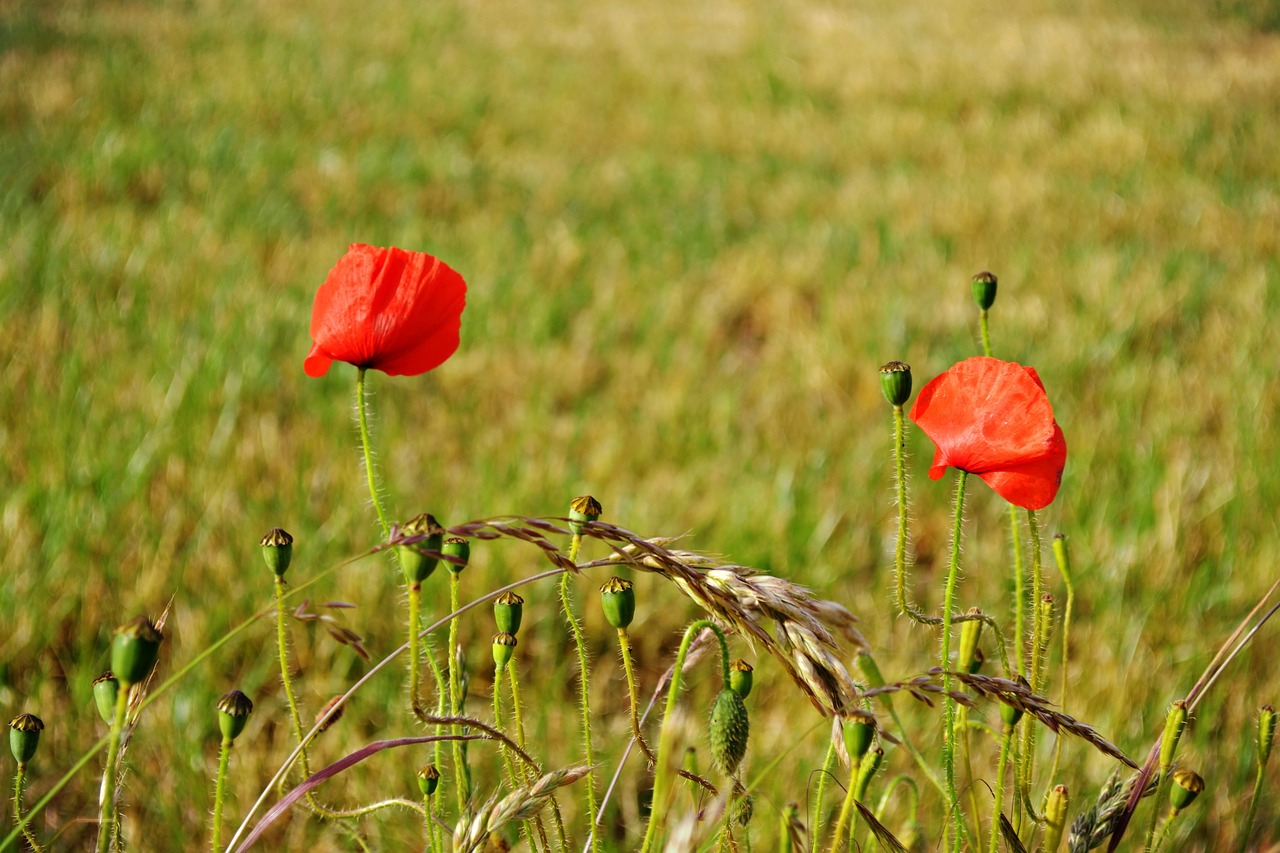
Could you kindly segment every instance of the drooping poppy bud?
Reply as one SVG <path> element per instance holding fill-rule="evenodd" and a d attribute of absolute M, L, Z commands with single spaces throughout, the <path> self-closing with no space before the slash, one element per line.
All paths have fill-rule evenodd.
<path fill-rule="evenodd" d="M 441 776 L 437 768 L 434 764 L 427 764 L 418 771 L 417 776 L 419 789 L 423 796 L 430 797 L 434 795 L 438 787 Z"/>
<path fill-rule="evenodd" d="M 569 519 L 570 532 L 579 537 L 582 533 L 584 522 L 593 522 L 599 519 L 603 511 L 601 504 L 593 497 L 589 495 L 576 497 L 570 504 Z"/>
<path fill-rule="evenodd" d="M 512 658 L 518 641 L 514 635 L 504 632 L 499 632 L 492 638 L 492 652 L 496 670 L 501 671 L 506 667 Z"/>
<path fill-rule="evenodd" d="M 1172 775 L 1173 784 L 1170 789 L 1170 803 L 1175 810 L 1180 811 L 1188 807 L 1205 789 L 1205 783 L 1202 777 L 1193 771 L 1183 768 L 1174 771 Z"/>
<path fill-rule="evenodd" d="M 912 375 L 910 366 L 900 361 L 892 361 L 887 363 L 880 368 L 880 380 L 882 392 L 888 402 L 895 407 L 902 407 L 910 397 L 912 386 Z"/>
<path fill-rule="evenodd" d="M 1176 700 L 1172 704 L 1166 718 L 1166 724 L 1161 740 L 1160 759 L 1160 766 L 1161 770 L 1172 766 L 1178 743 L 1185 728 L 1188 714 L 1187 703 L 1183 700 Z"/>
<path fill-rule="evenodd" d="M 97 710 L 104 721 L 109 724 L 113 722 L 119 689 L 119 681 L 109 669 L 92 681 L 92 690 Z"/>
<path fill-rule="evenodd" d="M 411 544 L 396 545 L 397 556 L 408 584 L 420 584 L 430 576 L 438 564 L 438 558 L 426 552 L 440 552 L 443 544 L 444 529 L 431 514 L 422 513 L 407 521 L 401 528 L 401 533 L 406 537 L 419 539 Z"/>
<path fill-rule="evenodd" d="M 333 361 L 342 361 L 363 369 L 377 369 L 391 375 L 414 376 L 430 371 L 448 359 L 459 346 L 461 315 L 465 306 L 466 284 L 460 275 L 437 258 L 423 253 L 353 244 L 330 272 L 316 294 L 311 321 L 311 334 L 314 344 L 303 365 L 308 376 L 317 377 L 326 374 Z"/>
<path fill-rule="evenodd" d="M 633 582 L 616 576 L 611 578 L 600 587 L 602 608 L 607 621 L 616 629 L 625 629 L 630 625 L 634 617 L 636 603 Z"/>
<path fill-rule="evenodd" d="M 243 732 L 253 708 L 253 703 L 244 693 L 238 690 L 232 690 L 222 695 L 217 703 L 219 728 L 224 740 L 231 743 Z"/>
<path fill-rule="evenodd" d="M 1276 711 L 1271 704 L 1261 706 L 1258 724 L 1258 762 L 1260 766 L 1265 766 L 1268 761 L 1272 747 L 1276 725 Z"/>
<path fill-rule="evenodd" d="M 753 687 L 753 667 L 746 661 L 742 659 L 736 659 L 730 663 L 729 688 L 745 700 L 749 695 Z"/>
<path fill-rule="evenodd" d="M 500 595 L 494 602 L 494 617 L 499 632 L 516 635 L 521 627 L 524 599 L 513 591 L 507 591 Z"/>
<path fill-rule="evenodd" d="M 18 765 L 25 765 L 31 761 L 36 752 L 44 724 L 41 719 L 30 713 L 22 713 L 10 721 L 10 744 L 12 753 Z"/>
<path fill-rule="evenodd" d="M 273 573 L 278 577 L 282 578 L 290 566 L 292 554 L 293 538 L 285 529 L 273 528 L 264 535 L 260 542 L 264 560 Z"/>
<path fill-rule="evenodd" d="M 722 772 L 731 775 L 737 768 L 746 752 L 749 736 L 749 714 L 741 696 L 726 688 L 718 694 L 713 704 L 710 722 L 710 741 L 713 761 Z"/>
<path fill-rule="evenodd" d="M 163 636 L 147 616 L 139 616 L 117 629 L 113 639 L 111 651 L 111 669 L 123 687 L 127 687 L 145 680 L 155 666 Z"/>
<path fill-rule="evenodd" d="M 1043 849 L 1047 851 L 1056 851 L 1064 832 L 1069 803 L 1069 793 L 1066 785 L 1057 785 L 1050 793 L 1045 806 L 1045 832 Z"/>
<path fill-rule="evenodd" d="M 468 540 L 460 537 L 449 537 L 443 544 L 442 553 L 447 557 L 454 558 L 446 561 L 449 570 L 457 574 L 469 565 L 470 547 Z"/>
<path fill-rule="evenodd" d="M 988 271 L 982 271 L 973 276 L 971 281 L 974 300 L 983 311 L 989 310 L 994 303 L 997 294 L 998 280 L 996 275 Z"/>
<path fill-rule="evenodd" d="M 861 709 L 856 709 L 848 714 L 844 721 L 843 730 L 846 751 L 852 760 L 859 761 L 865 756 L 872 745 L 876 731 L 876 723 L 874 715 Z"/>

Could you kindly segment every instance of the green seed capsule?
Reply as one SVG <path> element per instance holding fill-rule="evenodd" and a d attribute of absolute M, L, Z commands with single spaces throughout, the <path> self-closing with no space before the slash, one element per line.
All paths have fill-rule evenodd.
<path fill-rule="evenodd" d="M 224 694 L 217 702 L 219 728 L 225 741 L 232 742 L 243 732 L 253 708 L 253 703 L 244 693 L 238 690 L 233 690 Z"/>
<path fill-rule="evenodd" d="M 1261 706 L 1258 725 L 1258 762 L 1261 766 L 1265 766 L 1269 758 L 1273 742 L 1276 725 L 1276 712 L 1271 704 Z"/>
<path fill-rule="evenodd" d="M 713 705 L 710 721 L 710 741 L 713 761 L 724 773 L 731 774 L 736 770 L 746 752 L 749 735 L 749 715 L 742 698 L 732 690 L 724 689 L 717 696 Z"/>
<path fill-rule="evenodd" d="M 974 299 L 981 309 L 985 311 L 990 309 L 994 303 L 997 294 L 998 280 L 996 275 L 988 271 L 983 271 L 973 276 L 971 284 Z"/>
<path fill-rule="evenodd" d="M 109 669 L 92 682 L 92 690 L 97 709 L 104 722 L 109 724 L 113 722 L 119 689 L 119 681 Z"/>
<path fill-rule="evenodd" d="M 753 667 L 743 659 L 737 659 L 730 663 L 730 671 L 729 688 L 744 699 L 748 697 L 753 687 Z"/>
<path fill-rule="evenodd" d="M 466 539 L 459 537 L 450 537 L 443 542 L 442 552 L 446 557 L 454 558 L 445 562 L 449 570 L 455 573 L 459 573 L 468 566 L 470 554 L 470 545 Z"/>
<path fill-rule="evenodd" d="M 626 579 L 614 576 L 600 587 L 602 608 L 608 622 L 616 629 L 625 629 L 630 625 L 634 617 L 636 603 L 633 583 Z"/>
<path fill-rule="evenodd" d="M 407 521 L 400 529 L 402 536 L 416 540 L 409 544 L 395 546 L 399 561 L 408 584 L 420 584 L 430 576 L 438 564 L 438 558 L 425 552 L 440 552 L 443 545 L 444 529 L 431 514 L 422 513 Z"/>
<path fill-rule="evenodd" d="M 111 669 L 122 686 L 127 687 L 145 680 L 155 666 L 163 636 L 146 616 L 139 616 L 117 629 L 112 643 L 111 656 Z"/>
<path fill-rule="evenodd" d="M 603 511 L 601 504 L 593 497 L 589 495 L 584 495 L 571 500 L 569 515 L 569 529 L 575 535 L 582 535 L 583 522 L 593 522 L 599 519 Z"/>
<path fill-rule="evenodd" d="M 1173 808 L 1180 811 L 1188 807 L 1205 789 L 1205 782 L 1198 774 L 1185 768 L 1175 770 L 1172 776 L 1173 784 L 1170 789 L 1170 801 Z"/>
<path fill-rule="evenodd" d="M 895 407 L 902 407 L 910 397 L 912 389 L 912 375 L 910 366 L 900 361 L 892 361 L 887 363 L 880 368 L 880 380 L 882 392 L 889 403 Z"/>
<path fill-rule="evenodd" d="M 288 532 L 281 528 L 273 528 L 265 534 L 261 540 L 260 544 L 265 562 L 277 577 L 283 577 L 291 563 L 293 538 Z"/>
<path fill-rule="evenodd" d="M 31 761 L 36 752 L 44 723 L 37 717 L 29 713 L 23 713 L 13 719 L 10 723 L 10 742 L 12 754 L 19 765 L 25 765 Z"/>
<path fill-rule="evenodd" d="M 512 659 L 518 640 L 513 634 L 503 632 L 494 635 L 492 642 L 492 651 L 495 667 L 500 671 L 504 669 Z"/>
<path fill-rule="evenodd" d="M 508 591 L 499 596 L 494 603 L 494 617 L 499 632 L 516 635 L 521 627 L 524 599 L 513 591 Z"/>
<path fill-rule="evenodd" d="M 434 764 L 427 764 L 417 772 L 417 776 L 419 789 L 423 796 L 429 797 L 433 796 L 438 787 L 441 776 L 438 770 Z"/>
<path fill-rule="evenodd" d="M 852 759 L 859 760 L 866 755 L 872 744 L 876 730 L 876 723 L 874 715 L 862 710 L 854 710 L 846 718 L 843 725 L 843 730 L 846 750 Z"/>

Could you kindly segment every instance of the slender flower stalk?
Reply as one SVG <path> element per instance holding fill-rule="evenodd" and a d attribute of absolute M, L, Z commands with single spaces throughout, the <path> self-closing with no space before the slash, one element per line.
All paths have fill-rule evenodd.
<path fill-rule="evenodd" d="M 1002 728 L 993 811 L 989 853 L 998 853 L 998 841 L 1001 836 L 999 824 L 1002 813 L 1006 774 L 1013 743 L 1016 725 L 1023 714 L 1021 710 L 1011 705 L 1002 703 L 1000 709 Z M 1017 677 L 1022 683 L 1026 683 L 1022 676 Z"/>
<path fill-rule="evenodd" d="M 452 742 L 453 759 L 456 794 L 455 799 L 459 814 L 463 812 L 470 798 L 470 784 L 467 773 L 462 741 L 458 738 L 462 733 L 461 725 L 455 722 L 450 728 L 455 737 Z M 461 695 L 461 686 L 459 668 L 454 661 L 455 655 L 451 653 L 446 656 L 450 715 L 456 717 L 461 715 L 460 699 Z M 454 613 L 458 612 L 460 600 L 460 584 L 458 572 L 450 572 L 450 610 Z M 449 650 L 458 649 L 458 638 L 459 620 L 456 615 L 449 621 Z"/>
<path fill-rule="evenodd" d="M 814 800 L 813 811 L 810 821 L 810 825 L 815 842 L 822 837 L 822 826 L 826 816 L 825 801 L 825 796 L 829 780 L 833 777 L 837 759 L 837 750 L 835 738 L 830 738 L 821 773 L 818 778 L 818 782 Z"/>
<path fill-rule="evenodd" d="M 944 705 L 944 730 L 943 761 L 947 786 L 948 829 L 952 842 L 952 850 L 959 853 L 961 834 L 959 827 L 962 820 L 955 780 L 955 742 L 956 704 L 951 695 L 952 681 L 950 661 L 951 637 L 955 592 L 959 571 L 959 561 L 963 523 L 963 512 L 965 489 L 968 473 L 961 469 L 957 479 L 951 553 L 944 597 L 940 660 L 943 673 Z"/>
<path fill-rule="evenodd" d="M 32 832 L 29 825 L 23 821 L 22 798 L 25 782 L 27 767 L 26 763 L 20 763 L 17 767 L 14 780 L 14 788 L 13 801 L 15 821 L 21 827 L 22 835 L 35 853 L 43 853 L 43 848 Z"/>
<path fill-rule="evenodd" d="M 113 848 L 117 830 L 117 817 L 114 810 L 115 792 L 117 777 L 116 766 L 119 758 L 121 739 L 132 685 L 127 685 L 122 683 L 117 695 L 116 705 L 112 720 L 101 793 L 97 848 L 98 853 L 107 853 Z"/>
<path fill-rule="evenodd" d="M 1276 713 L 1274 707 L 1268 704 L 1261 707 L 1259 715 L 1257 737 L 1256 773 L 1254 787 L 1249 809 L 1240 839 L 1239 853 L 1245 853 L 1248 847 L 1265 781 L 1265 771 L 1271 751 L 1276 725 Z"/>
<path fill-rule="evenodd" d="M 28 765 L 35 755 L 44 723 L 39 717 L 29 713 L 23 713 L 14 718 L 10 723 L 10 746 L 17 764 L 13 787 L 13 804 L 15 821 L 24 838 L 35 853 L 43 853 L 43 849 L 37 840 L 23 816 L 22 799 Z"/>
<path fill-rule="evenodd" d="M 586 778 L 588 813 L 592 822 L 590 829 L 590 850 L 595 853 L 601 848 L 595 820 L 598 813 L 594 753 L 591 729 L 590 696 L 589 686 L 590 674 L 590 662 L 586 646 L 583 627 L 574 610 L 570 580 L 571 573 L 567 572 L 562 575 L 559 587 L 560 599 L 566 622 L 574 639 L 579 665 L 579 700 L 582 723 L 582 734 L 585 762 L 588 767 Z M 576 564 L 582 541 L 582 523 L 596 521 L 602 513 L 602 507 L 593 496 L 579 496 L 570 503 L 570 528 L 572 536 L 570 544 L 569 560 Z"/>
<path fill-rule="evenodd" d="M 1066 600 L 1062 616 L 1061 661 L 1062 680 L 1059 706 L 1065 710 L 1068 706 L 1068 690 L 1071 679 L 1068 667 L 1070 654 L 1070 632 L 1075 593 L 1066 538 L 1060 533 L 1055 535 L 1052 541 L 1052 548 L 1057 568 L 1066 589 Z M 1059 735 L 1056 739 L 1053 761 L 1049 778 L 1051 783 L 1057 776 L 1060 765 L 1063 738 Z"/>
<path fill-rule="evenodd" d="M 219 700 L 217 705 L 219 724 L 221 735 L 219 762 L 215 786 L 215 801 L 213 819 L 211 849 L 217 851 L 221 849 L 222 815 L 225 790 L 225 784 L 231 747 L 235 739 L 242 733 L 253 706 L 248 697 L 237 689 L 223 695 Z"/>
<path fill-rule="evenodd" d="M 1048 646 L 1048 637 L 1052 599 L 1046 605 L 1042 591 L 1042 566 L 1041 553 L 1042 547 L 1036 515 L 1032 509 L 1026 512 L 1031 548 L 1031 597 L 1035 607 L 1032 617 L 1032 626 L 1026 662 L 1028 671 L 1027 678 L 1033 692 L 1038 694 L 1043 691 L 1046 675 L 1044 663 Z M 1018 804 L 1029 803 L 1031 787 L 1034 779 L 1035 753 L 1038 725 L 1034 719 L 1028 717 L 1024 719 L 1020 745 L 1017 786 L 1019 791 Z M 1017 647 L 1022 648 L 1021 636 Z"/>

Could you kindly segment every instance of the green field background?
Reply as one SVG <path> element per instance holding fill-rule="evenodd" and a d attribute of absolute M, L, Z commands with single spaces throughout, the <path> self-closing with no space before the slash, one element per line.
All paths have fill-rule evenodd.
<path fill-rule="evenodd" d="M 1070 446 L 1062 491 L 1041 522 L 1070 539 L 1078 586 L 1066 709 L 1139 758 L 1225 637 L 1277 576 L 1280 235 L 1280 15 L 1272 4 L 1082 3 L 776 2 L 527 2 L 0 0 L 0 713 L 37 712 L 47 723 L 32 799 L 103 732 L 89 696 L 115 624 L 171 606 L 161 672 L 170 671 L 271 601 L 257 541 L 273 525 L 295 534 L 295 584 L 377 542 L 352 416 L 355 370 L 341 363 L 318 381 L 303 375 L 312 294 L 349 242 L 400 246 L 441 256 L 470 283 L 460 350 L 439 371 L 413 379 L 371 374 L 375 440 L 393 518 L 429 511 L 448 524 L 500 514 L 563 515 L 573 495 L 595 494 L 611 522 L 787 576 L 855 610 L 887 676 L 909 677 L 936 663 L 936 636 L 893 615 L 891 424 L 877 369 L 893 358 L 912 364 L 917 386 L 979 348 L 968 278 L 986 268 L 1001 276 L 991 327 L 995 355 L 1037 367 Z M 214 699 L 237 685 L 259 705 L 236 759 L 229 816 L 237 819 L 289 748 L 270 621 L 261 622 L 153 706 L 130 747 L 126 831 L 137 849 L 195 849 L 211 809 Z M 1268 626 L 1211 692 L 1184 739 L 1183 758 L 1209 781 L 1189 844 L 1213 851 L 1233 842 L 1249 802 L 1256 707 L 1280 700 L 1276 629 Z M 759 785 L 755 833 L 770 839 L 781 807 L 811 795 L 825 727 L 778 666 L 735 644 L 758 668 L 747 779 L 781 754 Z M 531 629 L 518 648 L 537 733 L 561 764 L 574 760 L 572 657 L 548 586 L 529 591 Z M 402 641 L 403 589 L 392 565 L 374 557 L 343 568 L 301 596 L 358 605 L 340 615 L 378 659 Z M 1009 548 L 1005 507 L 983 486 L 971 491 L 960 602 L 1009 621 Z M 951 486 L 926 479 L 930 443 L 910 434 L 916 593 L 936 612 L 946 563 Z M 316 747 L 320 763 L 375 738 L 411 734 L 398 665 L 356 696 L 343 724 Z M 639 575 L 638 652 L 647 691 L 695 608 L 661 579 Z M 293 629 L 303 702 L 312 712 L 369 666 L 323 633 L 299 623 Z M 620 665 L 594 601 L 602 575 L 577 581 L 598 663 L 594 682 L 607 754 L 626 731 Z M 405 753 L 351 771 L 329 795 L 344 803 L 409 792 L 422 755 Z M 530 547 L 500 542 L 477 547 L 462 586 L 472 596 L 547 566 Z M 93 832 L 96 762 L 37 822 L 73 850 Z M 1063 776 L 1076 804 L 1091 801 L 1113 762 L 1071 742 Z M 464 620 L 476 713 L 487 703 L 489 619 Z M 273 836 L 275 845 L 345 849 L 340 836 L 300 818 Z M 406 814 L 369 830 L 383 850 L 409 844 L 417 826 Z M 709 670 L 690 687 L 690 739 L 715 687 Z M 939 712 L 900 703 L 934 755 Z M 643 775 L 636 764 L 615 800 L 633 818 Z M 1280 833 L 1272 794 L 1260 810 L 1262 848 Z M 482 791 L 495 780 L 488 750 L 473 746 Z M 1064 675 L 1055 649 L 1053 698 Z"/>

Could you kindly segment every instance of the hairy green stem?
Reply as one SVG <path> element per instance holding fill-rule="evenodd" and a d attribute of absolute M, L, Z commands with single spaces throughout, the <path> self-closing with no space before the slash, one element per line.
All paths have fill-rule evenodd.
<path fill-rule="evenodd" d="M 358 368 L 356 389 L 357 397 L 357 414 L 368 487 L 383 533 L 384 539 L 390 535 L 390 525 L 381 500 L 377 485 L 368 424 L 365 385 L 366 368 Z"/>
<path fill-rule="evenodd" d="M 1066 599 L 1062 620 L 1061 661 L 1062 681 L 1059 705 L 1065 712 L 1068 708 L 1069 685 L 1071 680 L 1068 668 L 1070 649 L 1070 632 L 1075 593 L 1069 557 L 1065 538 L 1060 534 L 1053 539 L 1052 546 L 1055 562 L 1066 589 Z M 1053 785 L 1059 771 L 1062 748 L 1064 738 L 1059 734 L 1056 738 L 1054 754 L 1048 785 Z"/>
<path fill-rule="evenodd" d="M 961 834 L 959 827 L 963 820 L 961 816 L 955 778 L 955 748 L 954 737 L 956 714 L 956 701 L 951 697 L 952 681 L 950 661 L 952 624 L 955 593 L 959 572 L 960 549 L 963 530 L 963 508 L 968 472 L 960 471 L 957 479 L 951 553 L 944 597 L 941 645 L 941 665 L 943 672 L 944 704 L 944 728 L 943 761 L 947 786 L 948 831 L 951 839 L 953 853 L 959 853 Z"/>
<path fill-rule="evenodd" d="M 455 660 L 455 649 L 457 648 L 459 620 L 456 615 L 450 619 L 446 660 L 448 676 L 448 691 L 450 716 L 461 716 L 459 697 L 461 693 L 460 675 Z M 463 812 L 470 799 L 470 785 L 462 743 L 456 736 L 452 743 L 455 784 L 455 799 L 459 815 Z M 452 614 L 459 610 L 460 592 L 459 573 L 450 571 L 450 608 Z M 458 736 L 462 734 L 461 724 L 454 723 L 450 730 L 453 735 Z"/>
<path fill-rule="evenodd" d="M 983 352 L 986 357 L 992 357 L 992 350 L 990 341 L 989 324 L 989 313 L 987 309 L 981 309 L 980 314 L 980 332 Z"/>
<path fill-rule="evenodd" d="M 835 739 L 830 738 L 821 774 L 818 779 L 818 784 L 814 799 L 814 808 L 810 824 L 815 845 L 822 836 L 822 826 L 825 816 L 825 794 L 829 780 L 832 776 L 837 756 Z M 884 698 L 889 698 L 887 693 Z"/>
<path fill-rule="evenodd" d="M 117 818 L 114 808 L 115 792 L 117 776 L 116 767 L 119 755 L 122 734 L 132 685 L 121 682 L 117 694 L 117 700 L 112 722 L 102 786 L 97 843 L 97 853 L 107 853 L 112 847 L 117 831 L 116 824 Z"/>
<path fill-rule="evenodd" d="M 851 837 L 854 831 L 851 822 L 861 763 L 859 758 L 852 758 L 850 776 L 845 795 L 832 836 L 831 844 L 829 848 L 830 853 L 836 853 L 843 847 L 847 847 L 846 835 Z M 845 828 L 849 826 L 847 834 Z"/>
<path fill-rule="evenodd" d="M 592 768 L 586 774 L 586 786 L 590 827 L 590 850 L 594 853 L 600 849 L 600 844 L 596 821 L 598 810 L 598 802 L 594 769 L 595 764 L 591 728 L 589 681 L 590 677 L 590 666 L 582 624 L 577 617 L 573 605 L 569 572 L 562 575 L 559 587 L 560 598 L 565 620 L 573 636 L 579 664 L 579 697 L 585 763 Z M 575 533 L 570 541 L 569 560 L 576 563 L 582 540 L 582 535 Z"/>
<path fill-rule="evenodd" d="M 289 709 L 295 740 L 303 747 L 299 757 L 304 779 L 310 777 L 309 758 L 304 739 L 304 732 L 299 709 L 292 683 L 288 659 L 287 642 L 287 614 L 284 601 L 286 584 L 278 575 L 275 579 L 275 592 L 277 616 L 277 644 L 282 683 Z"/>
<path fill-rule="evenodd" d="M 1032 619 L 1027 679 L 1034 693 L 1041 694 L 1046 676 L 1044 663 L 1049 627 L 1048 620 L 1042 613 L 1042 581 L 1041 540 L 1036 515 L 1033 510 L 1027 510 L 1027 524 L 1031 542 Z M 1021 802 L 1029 803 L 1031 787 L 1034 779 L 1036 737 L 1038 732 L 1038 722 L 1029 715 L 1025 715 L 1023 721 L 1019 764 L 1017 770 L 1018 784 Z M 1021 814 L 1017 830 L 1022 831 Z"/>
<path fill-rule="evenodd" d="M 998 853 L 998 839 L 1000 838 L 999 823 L 1002 810 L 1006 775 L 1013 741 L 1014 727 L 1006 725 L 1002 731 L 996 783 L 995 790 L 989 853 Z"/>
<path fill-rule="evenodd" d="M 228 770 L 230 750 L 232 742 L 229 738 L 224 737 L 221 741 L 220 748 L 219 763 L 216 777 L 211 849 L 216 853 L 221 849 L 222 814 L 224 801 L 226 775 Z"/>
<path fill-rule="evenodd" d="M 631 652 L 631 644 L 629 634 L 626 628 L 617 628 L 621 656 L 623 660 L 625 673 L 628 686 L 631 717 L 632 731 L 638 745 L 648 761 L 652 763 L 656 762 L 656 758 L 643 735 L 640 723 L 638 701 L 638 689 Z"/>
<path fill-rule="evenodd" d="M 26 763 L 19 763 L 15 775 L 13 800 L 15 820 L 20 828 L 24 838 L 35 853 L 43 853 L 43 849 L 31 831 L 27 823 L 23 821 L 22 808 L 22 797 L 26 774 Z"/>

